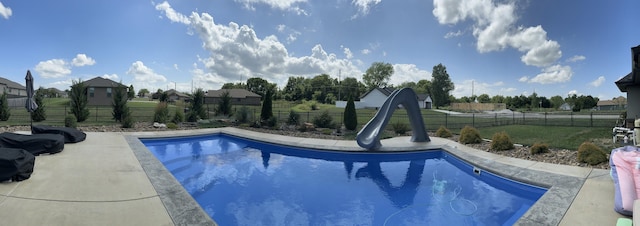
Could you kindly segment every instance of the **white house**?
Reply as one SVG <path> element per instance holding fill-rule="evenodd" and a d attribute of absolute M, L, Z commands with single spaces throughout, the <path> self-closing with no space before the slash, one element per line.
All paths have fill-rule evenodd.
<path fill-rule="evenodd" d="M 360 101 L 356 101 L 354 102 L 356 109 L 367 108 L 378 108 L 382 106 L 388 97 L 394 90 L 393 88 L 383 87 L 385 88 L 376 88 L 372 89 L 360 97 Z M 420 108 L 431 109 L 432 105 L 432 100 L 428 94 L 420 94 L 416 96 Z M 343 108 L 346 106 L 346 101 L 336 101 L 336 107 Z"/>

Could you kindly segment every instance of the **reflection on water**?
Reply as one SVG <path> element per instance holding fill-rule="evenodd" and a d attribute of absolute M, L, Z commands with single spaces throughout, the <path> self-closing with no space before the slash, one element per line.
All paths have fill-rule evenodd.
<path fill-rule="evenodd" d="M 192 138 L 160 143 L 144 142 L 147 146 L 213 219 L 221 225 L 438 225 L 451 223 L 465 225 L 500 225 L 525 206 L 530 205 L 536 201 L 517 197 L 480 181 L 470 173 L 461 172 L 458 168 L 434 154 L 416 155 L 409 159 L 397 157 L 402 155 L 351 154 L 345 157 L 338 156 L 334 153 L 312 154 L 308 157 L 302 157 L 306 151 L 287 147 L 275 146 L 220 136 L 196 139 Z"/>

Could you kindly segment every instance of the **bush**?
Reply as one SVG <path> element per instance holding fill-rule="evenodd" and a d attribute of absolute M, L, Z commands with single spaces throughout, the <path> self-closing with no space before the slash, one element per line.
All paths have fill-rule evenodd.
<path fill-rule="evenodd" d="M 329 113 L 328 111 L 325 111 L 319 115 L 316 115 L 313 120 L 314 125 L 319 128 L 333 128 L 333 119 Z"/>
<path fill-rule="evenodd" d="M 184 113 L 183 113 L 182 109 L 178 108 L 177 107 L 174 115 L 171 121 L 172 122 L 175 124 L 178 124 L 184 121 L 185 119 Z"/>
<path fill-rule="evenodd" d="M 584 142 L 579 146 L 577 156 L 579 162 L 582 162 L 587 163 L 590 165 L 596 165 L 607 161 L 607 157 L 604 151 L 599 147 L 592 143 L 588 142 Z"/>
<path fill-rule="evenodd" d="M 295 110 L 290 110 L 287 122 L 287 124 L 292 125 L 299 125 L 300 123 L 300 114 L 294 111 Z"/>
<path fill-rule="evenodd" d="M 357 121 L 357 114 L 354 101 L 352 97 L 349 97 L 344 112 L 343 122 L 347 130 L 355 130 L 357 126 L 358 122 Z"/>
<path fill-rule="evenodd" d="M 38 106 L 38 107 L 35 111 L 31 113 L 31 117 L 33 121 L 38 122 L 40 122 L 46 120 L 46 115 L 45 106 L 43 102 L 44 95 L 45 89 L 41 87 L 37 90 L 35 97 L 35 101 Z"/>
<path fill-rule="evenodd" d="M 444 126 L 440 126 L 438 130 L 436 132 L 436 136 L 439 137 L 446 138 L 451 137 L 453 136 L 450 130 L 449 130 L 445 127 Z"/>
<path fill-rule="evenodd" d="M 273 117 L 272 106 L 272 97 L 273 95 L 271 89 L 268 89 L 264 97 L 261 110 L 261 120 L 266 121 L 264 120 L 268 120 Z"/>
<path fill-rule="evenodd" d="M 492 136 L 491 147 L 492 150 L 501 151 L 506 150 L 510 150 L 514 148 L 514 146 L 509 136 L 506 132 L 500 132 L 496 133 Z"/>
<path fill-rule="evenodd" d="M 392 128 L 395 133 L 399 135 L 404 135 L 407 131 L 411 130 L 410 129 L 408 125 L 408 124 L 397 121 L 397 122 L 392 124 Z"/>
<path fill-rule="evenodd" d="M 72 81 L 71 91 L 69 96 L 70 100 L 70 113 L 74 115 L 78 122 L 82 122 L 88 119 L 90 113 L 87 107 L 88 103 L 87 96 L 87 91 L 86 87 L 82 81 L 78 80 L 79 81 Z"/>
<path fill-rule="evenodd" d="M 65 127 L 76 128 L 77 124 L 77 120 L 75 116 L 71 114 L 65 117 Z"/>
<path fill-rule="evenodd" d="M 0 121 L 7 121 L 11 115 L 6 92 L 4 92 L 0 97 Z"/>
<path fill-rule="evenodd" d="M 154 118 L 154 122 L 162 123 L 166 123 L 168 121 L 169 117 L 169 111 L 168 106 L 166 102 L 159 102 L 156 107 L 155 109 Z"/>
<path fill-rule="evenodd" d="M 123 128 L 133 128 L 134 126 L 134 122 L 132 117 L 131 114 L 128 109 L 126 110 L 130 113 L 125 113 L 123 116 L 123 118 L 121 124 Z"/>
<path fill-rule="evenodd" d="M 549 152 L 549 148 L 547 144 L 541 143 L 536 143 L 530 148 L 530 152 L 532 155 L 544 153 L 548 153 Z"/>
<path fill-rule="evenodd" d="M 176 123 L 170 122 L 166 124 L 167 128 L 170 129 L 177 129 L 178 127 Z"/>
<path fill-rule="evenodd" d="M 466 126 L 461 130 L 460 135 L 459 142 L 463 144 L 467 144 L 480 143 L 482 140 L 478 131 L 476 128 L 470 126 Z"/>
<path fill-rule="evenodd" d="M 266 120 L 264 120 L 262 121 L 262 125 L 272 128 L 276 127 L 277 125 L 277 117 L 273 116 L 272 116 Z"/>
<path fill-rule="evenodd" d="M 244 106 L 242 106 L 235 115 L 236 122 L 241 124 L 243 123 L 247 123 L 249 120 L 249 115 L 250 111 L 248 107 Z"/>

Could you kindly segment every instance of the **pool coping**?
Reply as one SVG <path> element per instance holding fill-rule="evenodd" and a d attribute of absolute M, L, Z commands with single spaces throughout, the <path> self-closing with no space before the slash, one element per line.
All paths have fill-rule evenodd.
<path fill-rule="evenodd" d="M 591 169 L 577 169 L 573 167 L 511 158 L 469 148 L 456 142 L 441 138 L 431 137 L 432 141 L 421 143 L 410 142 L 410 137 L 399 137 L 382 140 L 382 148 L 378 152 L 415 151 L 441 149 L 454 156 L 482 170 L 514 180 L 547 188 L 547 192 L 517 221 L 515 225 L 559 225 L 591 172 Z M 136 132 L 124 133 L 125 139 L 135 154 L 158 194 L 175 224 L 180 225 L 196 224 L 201 225 L 217 225 L 173 176 L 141 142 L 139 138 L 157 138 L 178 137 L 213 134 L 225 134 L 274 144 L 335 151 L 362 152 L 366 150 L 358 146 L 355 141 L 334 140 L 294 137 L 262 133 L 230 127 L 220 128 L 163 132 Z"/>

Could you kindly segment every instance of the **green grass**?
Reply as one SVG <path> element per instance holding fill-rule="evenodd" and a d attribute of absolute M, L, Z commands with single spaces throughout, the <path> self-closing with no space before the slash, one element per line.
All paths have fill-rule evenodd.
<path fill-rule="evenodd" d="M 585 141 L 589 141 L 602 147 L 606 150 L 615 147 L 611 140 L 611 130 L 607 128 L 597 127 L 568 127 L 546 126 L 518 125 L 510 125 L 508 126 L 502 126 L 483 128 L 479 128 L 480 133 L 483 138 L 490 139 L 495 133 L 504 131 L 508 134 L 514 143 L 521 144 L 529 146 L 537 142 L 548 144 L 551 147 L 573 150 L 577 150 L 580 145 Z"/>

